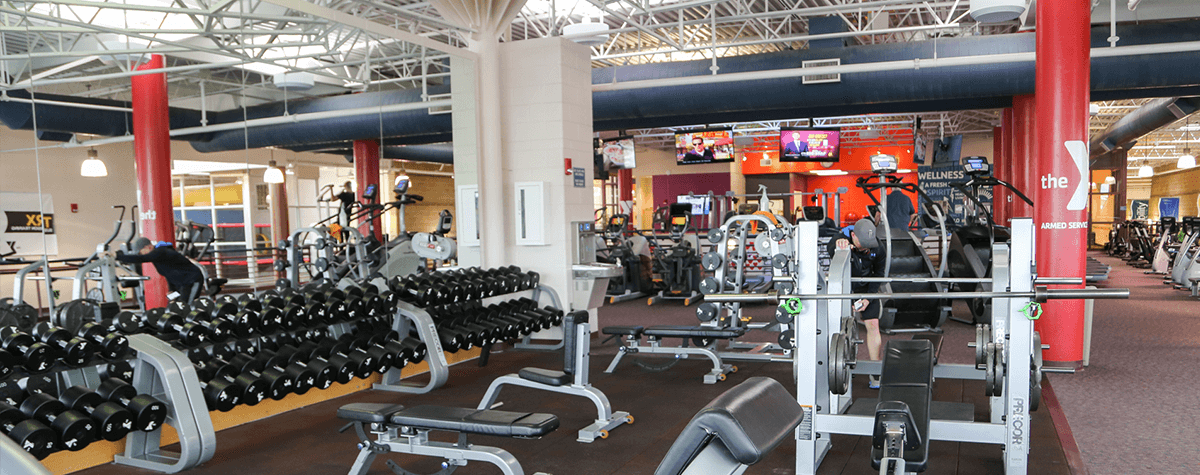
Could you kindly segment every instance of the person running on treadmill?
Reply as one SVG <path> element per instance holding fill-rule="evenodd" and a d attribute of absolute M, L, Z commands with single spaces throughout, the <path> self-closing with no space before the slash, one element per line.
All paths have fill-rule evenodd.
<path fill-rule="evenodd" d="M 869 219 L 864 218 L 857 221 L 848 236 L 840 234 L 829 242 L 829 252 L 831 256 L 839 249 L 850 249 L 851 277 L 883 277 L 885 265 L 885 255 L 879 248 L 875 224 Z M 869 359 L 876 361 L 880 359 L 881 337 L 878 320 L 882 303 L 877 299 L 861 299 L 853 302 L 853 309 L 866 328 L 866 342 Z M 854 282 L 852 286 L 852 293 L 876 293 L 880 291 L 881 283 Z M 879 389 L 879 376 L 871 375 L 868 382 L 870 389 Z"/>
<path fill-rule="evenodd" d="M 114 256 L 118 261 L 126 263 L 152 263 L 156 271 L 167 280 L 170 291 L 179 293 L 190 304 L 199 292 L 203 284 L 203 275 L 199 267 L 175 249 L 170 242 L 161 242 L 156 245 L 143 236 L 133 240 L 132 248 L 137 254 L 127 254 L 117 251 Z"/>

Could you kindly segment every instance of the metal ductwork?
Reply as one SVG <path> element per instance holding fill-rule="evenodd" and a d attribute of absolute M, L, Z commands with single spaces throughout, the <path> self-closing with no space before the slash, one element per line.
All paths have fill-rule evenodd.
<path fill-rule="evenodd" d="M 1133 111 L 1113 124 L 1090 140 L 1090 154 L 1093 159 L 1120 147 L 1160 128 L 1175 122 L 1195 112 L 1200 109 L 1200 97 L 1172 97 L 1156 99 Z"/>
<path fill-rule="evenodd" d="M 70 134 L 79 133 L 106 136 L 119 136 L 131 133 L 132 113 L 117 109 L 129 109 L 131 104 L 126 102 L 38 93 L 33 97 L 34 104 L 30 104 L 31 94 L 26 90 L 9 90 L 0 100 L 0 122 L 13 130 L 34 130 L 33 114 L 36 106 L 37 130 Z M 201 113 L 190 109 L 170 108 L 170 127 L 173 129 L 200 125 Z M 71 106 L 77 104 L 113 109 L 105 109 Z M 190 137 L 197 140 L 209 139 L 206 135 Z"/>
<path fill-rule="evenodd" d="M 1034 94 L 1035 65 L 1034 61 L 842 74 L 838 83 L 802 85 L 801 77 L 604 91 L 593 94 L 594 129 L 602 130 L 851 115 L 869 113 L 900 113 L 1009 107 L 1013 95 Z M 1035 33 L 936 39 L 920 42 L 799 50 L 718 59 L 719 74 L 741 73 L 799 68 L 803 61 L 837 58 L 844 65 L 1035 52 Z M 1195 52 L 1093 58 L 1091 72 L 1092 100 L 1108 100 L 1175 95 L 1200 94 L 1200 68 L 1178 67 L 1195 61 Z M 593 69 L 593 84 L 711 75 L 709 60 Z M 1121 27 L 1121 46 L 1200 40 L 1200 21 L 1184 21 Z M 1092 47 L 1107 47 L 1108 27 L 1097 27 L 1092 30 Z"/>
<path fill-rule="evenodd" d="M 453 164 L 453 149 L 451 144 L 445 143 L 438 144 L 394 146 L 384 146 L 381 150 L 381 158 L 385 159 L 415 161 L 448 164 Z M 353 151 L 349 148 L 322 150 L 318 153 L 334 154 L 343 156 L 348 162 L 353 163 Z"/>
<path fill-rule="evenodd" d="M 193 148 L 201 152 L 213 152 L 277 146 L 287 148 L 317 143 L 329 143 L 381 138 L 404 137 L 408 143 L 428 143 L 445 142 L 451 139 L 451 114 L 431 115 L 425 108 L 417 110 L 376 114 L 363 114 L 305 122 L 254 127 L 248 130 L 232 130 L 213 133 L 209 140 L 192 140 Z M 393 91 L 350 94 L 290 102 L 286 104 L 286 114 L 301 114 L 414 103 L 421 101 L 422 90 Z M 253 119 L 283 116 L 285 112 L 285 103 L 271 103 L 247 108 L 244 118 Z M 210 124 L 235 123 L 243 120 L 243 110 L 237 109 L 210 115 Z M 429 87 L 429 95 L 450 93 L 448 86 Z"/>

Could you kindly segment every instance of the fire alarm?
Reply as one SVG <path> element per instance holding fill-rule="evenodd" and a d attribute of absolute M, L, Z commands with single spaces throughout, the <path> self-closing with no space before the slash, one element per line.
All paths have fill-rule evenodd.
<path fill-rule="evenodd" d="M 78 210 L 79 208 L 77 203 L 71 203 L 70 205 L 70 209 L 72 213 L 78 213 Z"/>
<path fill-rule="evenodd" d="M 570 158 L 564 158 L 565 164 L 565 175 L 569 176 L 573 175 L 572 164 L 572 159 Z"/>

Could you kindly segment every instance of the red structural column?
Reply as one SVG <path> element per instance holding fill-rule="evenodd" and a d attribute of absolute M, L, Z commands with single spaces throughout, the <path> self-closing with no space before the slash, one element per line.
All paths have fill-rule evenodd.
<path fill-rule="evenodd" d="M 1011 184 L 1013 175 L 1013 154 L 1014 116 L 1012 107 L 1003 109 L 1001 119 L 1002 123 L 1001 130 L 1002 151 L 1003 155 L 997 176 Z M 1013 215 L 1013 201 L 1018 200 L 1012 193 L 1006 190 L 1004 203 L 1002 203 L 1004 219 L 1004 224 L 1008 225 Z"/>
<path fill-rule="evenodd" d="M 380 146 L 378 140 L 355 140 L 353 146 L 356 185 L 360 193 L 365 192 L 370 185 L 374 185 L 378 189 L 379 182 L 380 154 Z M 382 241 L 382 229 L 379 219 L 373 219 L 372 223 L 376 239 Z M 366 224 L 367 220 L 362 218 L 359 225 Z M 377 192 L 380 196 L 382 193 Z"/>
<path fill-rule="evenodd" d="M 1005 156 L 1007 144 L 1004 141 L 1004 131 L 1005 127 L 1002 120 L 1001 126 L 993 128 L 993 139 L 992 172 L 993 176 L 1001 177 L 1002 173 L 1001 170 L 1006 164 Z M 992 205 L 992 213 L 993 221 L 998 225 L 1005 226 L 1008 224 L 1007 220 L 1006 207 L 1008 196 L 1008 190 L 1002 186 L 998 186 L 993 188 Z"/>
<path fill-rule="evenodd" d="M 1031 163 L 1037 181 L 1033 183 L 1035 208 L 1034 213 L 1038 274 L 1043 276 L 1083 278 L 1086 274 L 1086 241 L 1088 225 L 1087 207 L 1089 186 L 1087 135 L 1090 80 L 1090 1 L 1059 1 L 1037 2 L 1036 65 L 1037 159 Z M 1036 326 L 1044 342 L 1051 346 L 1044 356 L 1047 364 L 1081 368 L 1083 346 L 1083 300 L 1053 300 L 1044 305 L 1045 313 Z"/>
<path fill-rule="evenodd" d="M 280 183 L 278 184 L 269 184 L 269 195 L 271 199 L 270 207 L 271 215 L 272 237 L 272 248 L 290 237 L 290 230 L 288 201 L 286 187 L 286 183 Z M 276 279 L 286 277 L 286 270 L 280 270 L 276 272 Z M 286 259 L 286 256 L 281 252 L 276 252 L 275 259 Z"/>
<path fill-rule="evenodd" d="M 1013 97 L 1013 143 L 1010 164 L 1013 185 L 1033 200 L 1036 207 L 1037 202 L 1034 196 L 1032 185 L 1035 180 L 1032 179 L 1036 154 L 1034 147 L 1037 131 L 1035 123 L 1034 95 L 1022 95 Z M 1010 218 L 1033 216 L 1033 208 L 1022 201 L 1014 200 L 1012 204 Z"/>
<path fill-rule="evenodd" d="M 141 235 L 153 241 L 175 242 L 171 184 L 171 166 L 167 85 L 165 73 L 136 75 L 132 77 L 132 128 L 134 135 L 134 146 Z M 167 303 L 168 284 L 155 270 L 153 266 L 143 266 L 143 273 L 151 278 L 145 284 L 145 301 L 147 308 L 165 307 Z M 149 60 L 136 68 L 140 71 L 164 68 L 164 61 L 162 55 L 151 55 Z"/>
<path fill-rule="evenodd" d="M 619 208 L 620 212 L 630 215 L 629 225 L 632 229 L 634 225 L 633 214 L 633 180 L 632 169 L 619 169 L 617 175 L 618 192 Z"/>

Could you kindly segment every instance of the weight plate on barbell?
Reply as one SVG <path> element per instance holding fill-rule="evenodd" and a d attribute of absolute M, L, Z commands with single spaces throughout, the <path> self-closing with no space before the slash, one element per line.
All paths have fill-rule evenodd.
<path fill-rule="evenodd" d="M 705 277 L 700 284 L 700 289 L 702 293 L 707 295 L 716 293 L 720 292 L 720 285 L 716 278 L 712 277 Z"/>
<path fill-rule="evenodd" d="M 793 333 L 788 329 L 779 333 L 778 342 L 779 346 L 787 350 L 794 348 L 794 344 Z"/>
<path fill-rule="evenodd" d="M 785 230 L 781 228 L 775 228 L 770 230 L 769 235 L 770 238 L 776 241 L 782 241 L 786 239 L 787 235 Z"/>
<path fill-rule="evenodd" d="M 779 254 L 775 254 L 772 258 L 772 266 L 777 269 L 784 269 L 788 266 L 789 260 L 787 256 L 781 253 Z"/>
<path fill-rule="evenodd" d="M 706 302 L 699 305 L 696 310 L 696 314 L 698 319 L 703 322 L 712 321 L 717 315 L 719 308 L 717 304 L 708 302 Z"/>
<path fill-rule="evenodd" d="M 847 339 L 844 334 L 838 333 L 832 336 L 829 347 L 829 381 L 830 391 L 836 394 L 844 394 L 849 390 L 850 376 L 851 374 L 849 366 L 849 347 Z"/>
<path fill-rule="evenodd" d="M 77 333 L 84 323 L 90 321 L 96 321 L 99 314 L 99 309 L 94 301 L 85 299 L 80 299 L 68 302 L 58 309 L 55 325 L 63 328 L 72 333 Z"/>
<path fill-rule="evenodd" d="M 994 354 L 991 348 L 985 348 L 984 352 L 985 354 L 984 366 L 985 376 L 984 382 L 985 386 L 985 395 L 990 397 L 996 395 L 996 376 L 994 370 Z"/>
<path fill-rule="evenodd" d="M 775 318 L 777 322 L 785 324 L 790 323 L 794 320 L 794 316 L 789 312 L 781 305 L 776 307 L 775 312 Z"/>
<path fill-rule="evenodd" d="M 723 231 L 719 228 L 715 228 L 710 230 L 707 234 L 707 238 L 710 243 L 714 244 L 718 244 L 722 242 L 724 238 Z"/>
<path fill-rule="evenodd" d="M 986 346 L 988 339 L 986 327 L 987 325 L 977 323 L 976 328 L 975 364 L 977 369 L 982 369 L 982 367 L 986 362 L 985 346 Z"/>
<path fill-rule="evenodd" d="M 701 261 L 704 269 L 711 272 L 719 269 L 722 263 L 722 258 L 720 254 L 714 251 L 713 252 L 709 252 L 704 255 Z"/>
<path fill-rule="evenodd" d="M 792 294 L 794 290 L 794 283 L 781 281 L 775 281 L 775 288 L 779 294 Z"/>

